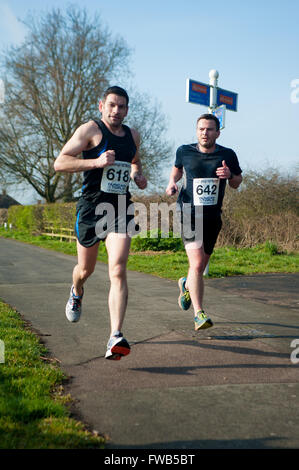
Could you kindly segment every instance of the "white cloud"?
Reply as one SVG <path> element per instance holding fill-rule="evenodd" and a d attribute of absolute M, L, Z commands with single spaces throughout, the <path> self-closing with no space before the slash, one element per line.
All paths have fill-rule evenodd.
<path fill-rule="evenodd" d="M 0 29 L 2 33 L 1 36 L 1 42 L 10 42 L 17 43 L 21 42 L 24 38 L 25 34 L 25 28 L 21 22 L 17 18 L 12 10 L 6 2 L 0 2 Z"/>

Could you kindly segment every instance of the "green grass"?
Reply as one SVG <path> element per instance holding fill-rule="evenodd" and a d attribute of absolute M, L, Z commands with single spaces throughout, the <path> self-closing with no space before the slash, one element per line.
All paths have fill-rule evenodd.
<path fill-rule="evenodd" d="M 17 312 L 0 300 L 0 338 L 5 345 L 4 356 L 0 365 L 0 449 L 71 449 L 104 448 L 104 439 L 87 431 L 82 423 L 70 418 L 69 407 L 71 397 L 63 393 L 63 382 L 65 378 L 57 364 L 47 356 L 47 352 L 35 334 L 30 331 Z"/>
<path fill-rule="evenodd" d="M 249 248 L 225 247 L 219 247 L 215 249 L 210 260 L 209 277 L 219 277 L 260 273 L 286 272 L 290 273 L 299 271 L 299 253 L 280 252 L 275 244 L 268 242 Z M 187 272 L 188 266 L 187 257 L 184 250 L 172 252 L 168 251 L 132 252 L 128 262 L 128 269 L 146 273 L 161 277 L 175 280 L 183 274 Z M 49 249 L 76 256 L 76 245 L 74 242 L 60 241 L 43 236 L 34 236 L 13 230 L 11 231 L 0 228 L 0 236 L 11 238 Z M 100 245 L 98 260 L 107 263 L 107 255 L 104 243 Z"/>
<path fill-rule="evenodd" d="M 293 273 L 299 271 L 299 253 L 294 253 L 278 252 L 274 244 L 267 243 L 248 248 L 225 247 L 216 249 L 211 257 L 210 268 L 210 276 L 219 277 L 237 275 L 246 275 L 258 273 Z"/>
<path fill-rule="evenodd" d="M 265 245 L 259 245 L 253 248 L 246 248 L 238 249 L 233 247 L 217 248 L 211 256 L 209 268 L 209 277 L 221 277 L 237 275 L 247 275 L 257 273 L 290 272 L 298 272 L 299 268 L 299 254 L 271 254 Z M 146 254 L 132 254 L 128 262 L 128 268 L 134 270 L 148 273 L 154 275 L 174 280 L 178 279 L 182 274 L 186 274 L 188 269 L 187 255 L 183 252 L 177 252 L 175 253 L 166 253 L 160 254 L 156 253 Z"/>

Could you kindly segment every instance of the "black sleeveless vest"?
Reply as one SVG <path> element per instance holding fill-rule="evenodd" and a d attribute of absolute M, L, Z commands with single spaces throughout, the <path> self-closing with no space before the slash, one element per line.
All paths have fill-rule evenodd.
<path fill-rule="evenodd" d="M 106 126 L 103 121 L 95 121 L 99 127 L 102 133 L 102 139 L 99 145 L 82 153 L 83 159 L 94 159 L 99 157 L 103 153 L 108 150 L 115 150 L 115 160 L 131 163 L 135 155 L 137 149 L 130 128 L 123 124 L 123 128 L 126 134 L 122 137 L 112 134 Z M 101 191 L 101 184 L 104 168 L 99 168 L 97 169 L 89 170 L 84 172 L 83 180 L 82 193 L 83 196 L 95 195 L 98 196 L 108 194 Z"/>

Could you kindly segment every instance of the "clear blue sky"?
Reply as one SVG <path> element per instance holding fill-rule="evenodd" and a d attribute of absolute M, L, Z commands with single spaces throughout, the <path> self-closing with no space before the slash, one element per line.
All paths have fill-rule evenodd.
<path fill-rule="evenodd" d="M 130 67 L 134 74 L 133 80 L 138 90 L 147 92 L 160 103 L 169 123 L 168 137 L 174 142 L 174 148 L 182 144 L 195 141 L 195 121 L 207 108 L 185 102 L 185 83 L 188 78 L 208 83 L 210 69 L 219 70 L 219 87 L 239 93 L 238 112 L 226 111 L 226 126 L 217 142 L 232 148 L 237 152 L 242 169 L 263 170 L 271 166 L 283 172 L 298 169 L 299 102 L 292 102 L 291 93 L 297 91 L 291 87 L 291 82 L 299 78 L 299 30 L 298 26 L 299 10 L 299 0 L 220 0 L 153 0 L 149 1 L 137 0 L 74 0 L 70 2 L 62 0 L 48 0 L 47 5 L 38 0 L 0 0 L 0 41 L 2 45 L 21 41 L 24 36 L 24 28 L 17 18 L 25 18 L 28 12 L 41 12 L 54 6 L 63 9 L 71 3 L 86 8 L 91 15 L 96 12 L 100 13 L 103 21 L 114 35 L 121 35 L 132 50 L 132 59 Z"/>

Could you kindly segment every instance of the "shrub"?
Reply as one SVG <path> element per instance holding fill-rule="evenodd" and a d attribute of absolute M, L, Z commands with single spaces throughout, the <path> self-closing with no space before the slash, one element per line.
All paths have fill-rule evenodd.
<path fill-rule="evenodd" d="M 73 229 L 75 220 L 76 203 L 54 203 L 52 204 L 48 204 L 44 205 L 43 220 L 44 226 L 52 225 L 54 229 L 58 230 L 61 228 L 66 228 Z"/>
<path fill-rule="evenodd" d="M 223 207 L 223 227 L 217 242 L 218 247 L 230 244 L 236 244 L 242 246 L 252 246 L 269 241 L 285 249 L 292 250 L 298 250 L 298 227 L 299 217 L 298 194 L 298 180 L 292 176 L 282 176 L 277 171 L 270 169 L 263 174 L 252 172 L 244 175 L 243 183 L 237 191 L 227 187 Z"/>
<path fill-rule="evenodd" d="M 184 249 L 183 242 L 180 238 L 173 237 L 173 233 L 171 232 L 168 234 L 162 233 L 161 230 L 156 230 L 152 231 L 148 231 L 137 236 L 132 238 L 131 247 L 132 251 L 180 251 Z"/>
<path fill-rule="evenodd" d="M 42 215 L 43 209 L 41 205 L 32 205 L 24 206 L 20 205 L 11 206 L 8 210 L 8 223 L 19 230 L 27 232 L 33 232 L 40 231 L 42 227 Z"/>
<path fill-rule="evenodd" d="M 7 222 L 7 216 L 8 210 L 5 208 L 1 208 L 0 211 L 0 224 L 2 227 L 4 223 Z"/>

